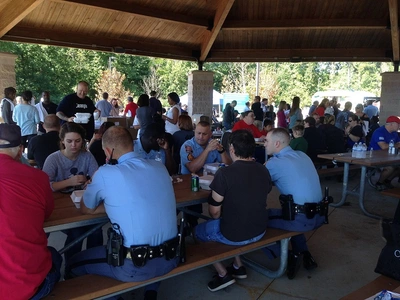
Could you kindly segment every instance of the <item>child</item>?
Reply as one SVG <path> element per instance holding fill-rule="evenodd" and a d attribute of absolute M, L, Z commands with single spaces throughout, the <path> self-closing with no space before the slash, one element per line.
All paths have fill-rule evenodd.
<path fill-rule="evenodd" d="M 274 127 L 274 122 L 270 119 L 264 119 L 263 124 L 263 129 L 262 131 L 265 136 L 267 135 L 269 131 L 271 131 Z"/>
<path fill-rule="evenodd" d="M 290 146 L 293 150 L 297 150 L 307 153 L 308 145 L 308 144 L 307 140 L 303 137 L 304 133 L 304 126 L 302 125 L 297 125 L 293 127 L 293 138 L 290 142 Z"/>

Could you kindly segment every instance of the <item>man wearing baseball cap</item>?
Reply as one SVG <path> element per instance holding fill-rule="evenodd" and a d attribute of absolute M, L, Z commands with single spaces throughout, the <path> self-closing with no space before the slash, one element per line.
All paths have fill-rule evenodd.
<path fill-rule="evenodd" d="M 0 124 L 0 184 L 1 188 L 0 199 L 0 226 L 1 230 L 0 237 L 0 255 L 2 263 L 0 270 L 0 299 L 40 299 L 48 295 L 60 278 L 60 270 L 62 259 L 59 253 L 53 247 L 47 247 L 47 238 L 43 228 L 44 220 L 50 216 L 54 207 L 54 200 L 50 186 L 48 177 L 44 172 L 21 163 L 20 159 L 22 155 L 21 138 L 21 130 L 19 126 L 12 124 Z"/>
<path fill-rule="evenodd" d="M 396 148 L 400 147 L 400 139 L 398 133 L 399 128 L 400 124 L 400 118 L 396 116 L 389 116 L 386 121 L 385 125 L 382 126 L 374 131 L 370 143 L 370 147 L 376 150 L 388 150 L 390 141 L 393 140 Z M 400 174 L 400 168 L 396 167 L 397 168 L 390 166 L 383 168 L 379 179 L 376 185 L 376 189 L 380 191 L 387 189 L 393 188 L 393 185 L 391 183 L 392 179 Z"/>

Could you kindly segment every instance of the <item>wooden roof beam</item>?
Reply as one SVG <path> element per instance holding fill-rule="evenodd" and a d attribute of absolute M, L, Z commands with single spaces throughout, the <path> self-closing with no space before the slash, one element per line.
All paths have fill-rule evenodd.
<path fill-rule="evenodd" d="M 16 25 L 27 15 L 39 5 L 44 1 L 42 0 L 9 0 L 7 4 L 2 5 L 2 8 L 0 14 L 0 38 L 3 36 L 11 29 Z"/>
<path fill-rule="evenodd" d="M 177 23 L 196 26 L 208 28 L 209 22 L 207 19 L 199 18 L 195 16 L 191 16 L 182 14 L 178 14 L 174 12 L 170 12 L 153 8 L 149 8 L 145 6 L 136 5 L 128 4 L 124 2 L 117 1 L 103 0 L 50 0 L 54 2 L 66 3 L 70 3 L 94 7 L 104 9 L 121 12 L 142 16 L 150 17 Z"/>
<path fill-rule="evenodd" d="M 297 29 L 301 30 L 318 29 L 385 29 L 387 26 L 387 19 L 294 19 L 292 20 L 226 20 L 223 26 L 222 30 L 290 30 Z"/>
<path fill-rule="evenodd" d="M 364 48 L 337 48 L 333 49 L 329 48 L 323 48 L 319 49 L 231 49 L 227 50 L 221 49 L 212 50 L 207 58 L 207 62 L 263 62 L 277 62 L 290 61 L 294 62 L 325 61 L 390 61 L 390 57 L 388 55 L 388 50 L 382 48 L 378 49 Z"/>
<path fill-rule="evenodd" d="M 220 0 L 216 13 L 214 17 L 214 25 L 211 31 L 206 31 L 203 37 L 201 48 L 200 56 L 199 61 L 205 61 L 212 46 L 216 38 L 219 33 L 224 22 L 235 0 Z"/>
<path fill-rule="evenodd" d="M 391 29 L 392 48 L 393 54 L 393 61 L 395 62 L 399 62 L 400 53 L 399 42 L 399 34 L 398 13 L 398 0 L 388 0 L 389 2 L 389 10 Z"/>
<path fill-rule="evenodd" d="M 45 31 L 41 29 L 26 27 L 15 27 L 0 40 L 28 43 L 52 45 L 56 46 L 76 48 L 109 52 L 124 53 L 136 55 L 159 57 L 175 59 L 189 60 L 194 61 L 191 47 L 183 47 L 163 44 L 161 47 L 159 43 L 154 43 L 144 42 L 136 40 L 118 39 L 102 35 L 101 37 L 92 35 L 79 33 L 75 32 L 73 33 L 65 31 Z"/>

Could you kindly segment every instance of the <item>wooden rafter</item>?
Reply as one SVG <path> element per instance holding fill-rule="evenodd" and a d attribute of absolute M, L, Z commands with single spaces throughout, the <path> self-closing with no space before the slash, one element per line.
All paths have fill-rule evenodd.
<path fill-rule="evenodd" d="M 221 0 L 216 11 L 214 19 L 214 25 L 211 31 L 206 31 L 204 35 L 201 47 L 200 61 L 205 61 L 210 50 L 217 36 L 220 31 L 223 24 L 235 0 Z"/>
<path fill-rule="evenodd" d="M 17 24 L 27 15 L 34 9 L 44 1 L 42 0 L 11 0 L 2 7 L 0 14 L 0 38 L 2 37 L 11 29 Z"/>
<path fill-rule="evenodd" d="M 399 27 L 398 20 L 398 0 L 388 0 L 389 2 L 389 10 L 391 29 L 392 48 L 393 54 L 393 61 L 395 62 L 399 62 L 400 53 L 399 44 L 399 30 L 398 25 Z"/>
<path fill-rule="evenodd" d="M 173 59 L 194 60 L 192 56 L 192 49 L 171 45 L 162 44 L 164 45 L 160 48 L 159 44 L 140 41 L 136 40 L 116 39 L 111 37 L 90 35 L 77 33 L 71 34 L 65 31 L 46 31 L 36 28 L 20 27 L 16 27 L 3 36 L 2 40 L 13 41 L 17 42 L 30 43 L 53 45 L 57 46 L 95 50 L 109 52 L 118 52 L 139 55 L 148 55 L 156 57 L 168 57 Z"/>
<path fill-rule="evenodd" d="M 102 0 L 51 0 L 54 2 L 58 2 L 71 3 L 75 4 L 88 6 L 132 14 L 142 16 L 159 19 L 165 20 L 177 23 L 203 27 L 208 27 L 208 20 L 194 16 L 185 15 L 158 9 L 150 8 L 144 6 L 136 5 L 130 5 L 118 1 Z"/>
<path fill-rule="evenodd" d="M 226 20 L 223 25 L 222 30 L 289 30 L 298 29 L 302 30 L 317 29 L 383 29 L 387 27 L 387 19 L 294 19 L 292 20 L 243 20 L 239 21 L 233 20 Z"/>

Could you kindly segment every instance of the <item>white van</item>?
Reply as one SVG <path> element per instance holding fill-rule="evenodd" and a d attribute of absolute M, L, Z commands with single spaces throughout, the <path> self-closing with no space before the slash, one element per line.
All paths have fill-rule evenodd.
<path fill-rule="evenodd" d="M 354 111 L 356 105 L 359 104 L 364 104 L 364 98 L 367 97 L 376 97 L 373 93 L 362 91 L 337 90 L 331 90 L 327 91 L 320 91 L 316 93 L 312 96 L 312 102 L 317 101 L 321 102 L 322 99 L 327 98 L 330 100 L 335 96 L 337 100 L 340 105 L 340 109 L 343 109 L 344 107 L 345 102 L 350 101 L 352 104 L 352 111 Z"/>

